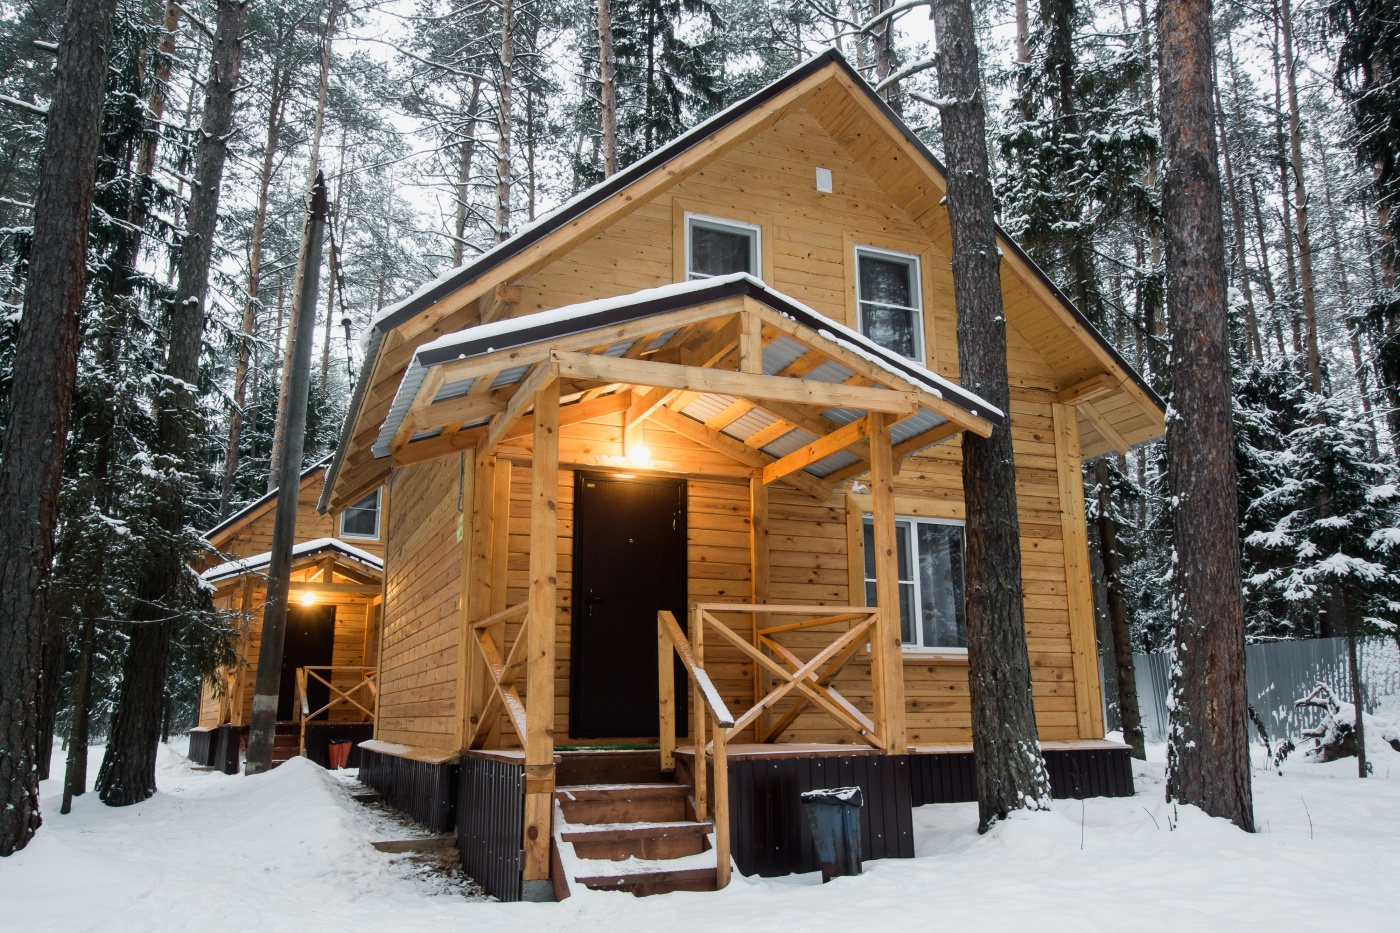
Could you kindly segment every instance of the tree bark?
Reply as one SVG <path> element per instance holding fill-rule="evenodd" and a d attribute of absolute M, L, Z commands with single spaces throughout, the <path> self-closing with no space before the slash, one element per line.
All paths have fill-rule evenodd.
<path fill-rule="evenodd" d="M 319 173 L 319 150 L 323 132 L 334 36 L 338 13 L 338 1 L 332 0 L 323 33 L 318 98 L 311 141 L 307 190 L 311 190 Z M 291 389 L 289 368 L 284 365 L 281 381 L 271 452 L 267 491 L 271 493 L 278 488 L 284 449 L 287 443 L 286 430 Z M 299 322 L 302 312 L 315 316 L 316 300 L 304 306 L 302 283 L 306 274 L 306 244 L 304 240 L 300 248 L 289 319 L 286 356 L 289 361 L 295 352 L 294 341 L 301 332 Z M 314 337 L 314 327 L 310 332 Z"/>
<path fill-rule="evenodd" d="M 239 350 L 235 371 L 234 394 L 230 415 L 229 433 L 220 496 L 220 518 L 227 518 L 231 511 L 233 487 L 240 457 L 240 447 L 247 394 L 247 384 L 253 337 L 257 334 L 257 317 L 262 255 L 267 216 L 270 184 L 274 170 L 277 150 L 285 114 L 287 76 L 279 69 L 274 69 L 271 83 L 264 154 L 259 177 L 258 196 L 251 241 L 247 293 L 240 334 Z"/>
<path fill-rule="evenodd" d="M 1135 666 L 1128 615 L 1117 545 L 1117 522 L 1112 513 L 1112 504 L 1108 486 L 1109 470 L 1105 460 L 1101 459 L 1095 466 L 1095 479 L 1098 489 L 1098 524 L 1107 593 L 1107 605 L 1112 637 L 1121 722 L 1125 742 L 1131 747 L 1133 757 L 1146 761 L 1145 742 L 1136 687 Z"/>
<path fill-rule="evenodd" d="M 610 0 L 598 0 L 598 23 L 600 62 L 600 91 L 602 148 L 605 176 L 610 177 L 619 171 L 615 57 Z"/>
<path fill-rule="evenodd" d="M 169 326 L 165 371 L 166 383 L 159 398 L 156 461 L 165 488 L 155 496 L 151 512 L 152 538 L 136 586 L 130 638 L 107 749 L 96 783 L 100 798 L 109 805 L 124 806 L 148 799 L 155 790 L 155 766 L 164 704 L 166 668 L 181 577 L 187 571 L 185 539 L 185 476 L 190 472 L 192 440 L 201 434 L 194 388 L 198 380 L 207 288 L 223 171 L 232 129 L 248 0 L 219 0 L 209 77 L 205 83 L 204 113 L 195 156 L 195 171 L 184 235 L 180 244 L 175 296 L 166 309 Z"/>
<path fill-rule="evenodd" d="M 464 258 L 465 238 L 471 167 L 474 154 L 481 82 L 479 78 L 472 78 L 472 92 L 468 109 L 468 121 L 463 141 L 460 145 L 457 184 L 455 220 L 455 234 L 453 244 L 453 267 L 462 265 Z"/>
<path fill-rule="evenodd" d="M 86 612 L 83 617 L 79 639 L 79 658 L 73 686 L 72 706 L 61 814 L 70 813 L 72 799 L 86 792 L 90 719 L 92 669 L 95 639 L 96 617 L 95 612 Z"/>
<path fill-rule="evenodd" d="M 1050 791 L 1038 740 L 1025 632 L 1013 445 L 1009 420 L 986 439 L 964 432 L 962 440 L 962 469 L 967 522 L 966 590 L 972 727 L 981 832 L 1016 809 L 1048 807 Z M 971 0 L 935 0 L 932 7 L 938 49 L 936 56 L 941 97 L 948 101 L 940 110 L 948 164 L 946 200 L 952 235 L 952 259 L 961 381 L 964 386 L 1008 414 L 1007 339 L 1003 311 L 983 104 Z"/>
<path fill-rule="evenodd" d="M 1163 196 L 1166 257 L 1166 295 L 1172 321 L 1172 385 L 1167 432 L 1167 476 L 1173 503 L 1173 571 L 1169 585 L 1175 634 L 1167 797 L 1254 830 L 1248 749 L 1242 603 L 1221 189 L 1213 124 L 1211 0 L 1180 0 L 1159 6 L 1161 126 L 1165 171 Z"/>
<path fill-rule="evenodd" d="M 69 0 L 57 54 L 54 89 L 47 116 L 44 158 L 35 210 L 23 312 L 18 329 L 10 404 L 0 467 L 0 599 L 0 857 L 23 848 L 40 825 L 36 747 L 36 708 L 47 605 L 44 588 L 52 558 L 62 470 L 76 378 L 80 314 L 85 285 L 88 234 L 97 167 L 109 45 L 116 0 Z"/>
<path fill-rule="evenodd" d="M 1236 262 L 1236 278 L 1245 301 L 1246 323 L 1246 356 L 1253 359 L 1262 359 L 1261 339 L 1250 280 L 1241 203 L 1236 184 L 1220 94 L 1218 85 L 1215 89 L 1215 108 L 1228 197 L 1231 213 L 1231 224 Z"/>
<path fill-rule="evenodd" d="M 1280 21 L 1283 47 L 1288 108 L 1288 128 L 1290 161 L 1293 177 L 1293 209 L 1295 214 L 1299 269 L 1304 318 L 1304 333 L 1308 376 L 1312 393 L 1319 394 L 1322 390 L 1322 382 L 1309 218 L 1308 194 L 1305 180 L 1297 83 L 1291 0 L 1279 0 Z"/>
<path fill-rule="evenodd" d="M 514 0 L 501 0 L 501 27 L 500 76 L 498 87 L 497 191 L 496 206 L 496 230 L 497 242 L 505 241 L 510 234 L 512 115 L 511 111 L 514 58 Z"/>

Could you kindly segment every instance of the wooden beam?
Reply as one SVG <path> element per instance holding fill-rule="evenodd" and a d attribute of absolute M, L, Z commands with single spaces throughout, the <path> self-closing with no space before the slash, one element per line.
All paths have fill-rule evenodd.
<path fill-rule="evenodd" d="M 382 587 L 358 584 L 345 584 L 327 583 L 314 581 L 288 581 L 289 590 L 295 592 L 313 592 L 331 594 L 373 596 L 382 592 Z"/>
<path fill-rule="evenodd" d="M 709 428 L 695 420 L 666 408 L 658 410 L 652 417 L 657 423 L 702 445 L 727 455 L 751 468 L 760 469 L 774 462 L 774 458 L 716 430 Z M 783 478 L 785 482 L 815 497 L 826 500 L 826 489 L 816 478 L 800 474 L 793 474 Z"/>
<path fill-rule="evenodd" d="M 896 522 L 894 507 L 893 454 L 890 441 L 890 419 L 886 415 L 871 414 L 870 419 L 872 465 L 871 472 L 877 600 L 879 619 L 875 633 L 871 637 L 875 717 L 882 746 L 891 754 L 904 754 L 907 749 L 903 675 Z"/>
<path fill-rule="evenodd" d="M 952 422 L 946 422 L 903 441 L 892 448 L 896 467 L 906 457 L 964 431 L 963 427 Z M 837 483 L 869 471 L 871 464 L 866 460 L 837 469 L 823 478 L 823 481 L 833 486 Z"/>
<path fill-rule="evenodd" d="M 505 408 L 518 386 L 512 385 L 489 390 L 478 395 L 475 384 L 469 394 L 437 402 L 432 402 L 423 408 L 409 411 L 416 430 L 427 430 L 495 415 Z M 479 384 L 489 386 L 489 379 L 483 376 Z"/>
<path fill-rule="evenodd" d="M 500 283 L 479 298 L 480 314 L 480 323 L 485 324 L 511 316 L 518 307 L 523 297 L 523 288 L 519 285 Z"/>
<path fill-rule="evenodd" d="M 808 444 L 764 467 L 763 482 L 767 484 L 803 469 L 869 436 L 871 431 L 870 416 L 868 415 L 839 428 L 831 433 Z"/>
<path fill-rule="evenodd" d="M 769 498 L 767 485 L 758 477 L 753 477 L 749 487 L 750 523 L 751 603 L 762 606 L 768 602 L 771 579 L 771 568 L 769 544 Z M 757 704 L 768 692 L 768 677 L 759 665 L 752 665 L 753 677 L 753 703 Z M 756 741 L 761 741 L 769 726 L 770 713 L 766 709 L 756 724 Z M 755 648 L 760 647 L 759 632 L 761 615 L 753 614 L 750 618 L 752 626 L 752 642 Z"/>
<path fill-rule="evenodd" d="M 1062 404 L 1075 405 L 1085 402 L 1092 402 L 1119 390 L 1119 381 L 1108 373 L 1101 373 L 1061 390 L 1058 394 L 1057 401 Z"/>
<path fill-rule="evenodd" d="M 1104 733 L 1098 662 L 1097 642 L 1087 538 L 1086 516 L 1077 419 L 1073 406 L 1057 404 L 1052 406 L 1063 550 L 1064 554 L 1070 637 L 1075 682 L 1074 691 L 1079 739 L 1102 738 Z"/>
<path fill-rule="evenodd" d="M 463 454 L 459 466 L 459 481 L 457 523 L 457 536 L 459 573 L 457 611 L 458 642 L 457 647 L 455 711 L 454 731 L 457 748 L 465 748 L 470 735 L 472 694 L 475 684 L 473 676 L 474 646 L 475 636 L 470 627 L 472 620 L 472 607 L 473 532 L 475 523 L 488 517 L 476 511 L 478 474 L 476 457 Z"/>
<path fill-rule="evenodd" d="M 1100 434 L 1113 448 L 1121 453 L 1126 453 L 1131 446 L 1127 441 L 1108 421 L 1091 402 L 1083 401 L 1078 403 L 1078 409 Z"/>
<path fill-rule="evenodd" d="M 767 399 L 824 408 L 839 407 L 911 415 L 919 406 L 911 392 L 874 387 L 862 387 L 735 372 L 674 364 L 627 360 L 556 350 L 549 357 L 558 364 L 560 375 L 582 379 L 691 390 L 758 399 Z"/>
<path fill-rule="evenodd" d="M 625 457 L 641 442 L 643 425 L 648 418 L 674 396 L 675 390 L 656 388 L 643 393 L 635 391 L 630 393 L 631 402 L 624 413 L 623 453 Z"/>
<path fill-rule="evenodd" d="M 557 367 L 551 362 L 540 362 L 522 380 L 504 411 L 492 421 L 484 437 L 478 445 L 478 451 L 482 454 L 489 453 L 543 393 L 547 389 L 552 391 L 555 408 L 553 427 L 556 446 L 558 438 L 558 398 L 559 392 Z"/>
<path fill-rule="evenodd" d="M 558 381 L 546 379 L 535 397 L 533 457 L 531 479 L 527 668 L 525 757 L 526 788 L 523 843 L 523 881 L 549 882 L 552 834 L 555 685 L 555 657 L 557 580 L 559 408 Z"/>

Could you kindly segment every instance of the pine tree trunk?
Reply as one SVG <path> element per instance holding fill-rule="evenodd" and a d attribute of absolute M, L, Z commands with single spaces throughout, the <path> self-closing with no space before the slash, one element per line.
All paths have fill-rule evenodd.
<path fill-rule="evenodd" d="M 619 171 L 615 57 L 610 0 L 598 0 L 598 23 L 600 62 L 600 91 L 602 148 L 605 176 L 610 177 Z"/>
<path fill-rule="evenodd" d="M 1109 472 L 1107 463 L 1101 459 L 1095 466 L 1095 480 L 1098 487 L 1098 524 L 1107 593 L 1107 600 L 1115 664 L 1121 723 L 1125 742 L 1131 747 L 1133 757 L 1146 761 L 1145 742 L 1137 693 L 1135 667 L 1128 614 L 1117 544 L 1117 522 L 1112 513 L 1112 504 L 1108 486 Z"/>
<path fill-rule="evenodd" d="M 324 335 L 320 367 L 320 387 L 324 398 L 329 396 L 328 380 L 330 351 L 334 322 L 335 297 L 339 270 L 336 230 L 337 222 L 343 225 L 341 208 L 344 185 L 345 155 L 348 129 L 342 126 L 342 134 L 335 196 L 327 224 L 330 235 L 330 248 L 327 253 L 328 275 L 326 298 L 326 311 Z"/>
<path fill-rule="evenodd" d="M 473 78 L 472 89 L 468 111 L 468 122 L 463 141 L 460 145 L 456 198 L 456 205 L 453 250 L 453 266 L 459 266 L 463 264 L 468 201 L 470 190 L 470 175 L 474 152 L 481 82 L 479 78 Z"/>
<path fill-rule="evenodd" d="M 1159 6 L 1161 125 L 1165 174 L 1163 191 L 1167 302 L 1172 318 L 1172 388 L 1167 433 L 1167 474 L 1173 502 L 1173 573 L 1169 584 L 1175 633 L 1167 796 L 1253 831 L 1243 640 L 1243 621 L 1221 192 L 1213 123 L 1211 9 L 1210 0 L 1178 0 Z"/>
<path fill-rule="evenodd" d="M 898 63 L 893 16 L 886 16 L 871 32 L 876 74 L 875 84 L 880 85 L 897 70 Z M 896 113 L 902 115 L 902 103 L 897 82 L 881 89 L 880 95 Z M 873 18 L 885 13 L 894 5 L 893 0 L 870 0 L 869 15 Z"/>
<path fill-rule="evenodd" d="M 166 671 L 176 600 L 188 556 L 184 549 L 185 489 L 181 476 L 190 472 L 192 439 L 201 435 L 196 399 L 190 390 L 197 384 L 204 322 L 204 309 L 223 172 L 232 128 L 248 0 L 219 0 L 210 74 L 205 83 L 205 106 L 195 157 L 195 172 L 185 229 L 180 248 L 175 298 L 167 307 L 169 330 L 165 374 L 169 382 L 158 413 L 156 464 L 166 477 L 151 509 L 152 538 L 136 586 L 130 639 L 107 748 L 97 781 L 98 796 L 108 805 L 125 806 L 147 799 L 155 791 L 155 762 L 164 704 Z"/>
<path fill-rule="evenodd" d="M 96 613 L 88 610 L 83 616 L 79 639 L 79 658 L 73 686 L 72 707 L 63 795 L 60 813 L 70 813 L 72 799 L 85 793 L 87 782 L 92 672 L 95 639 Z"/>
<path fill-rule="evenodd" d="M 0 609 L 0 857 L 24 847 L 40 824 L 35 748 L 37 735 L 36 707 L 46 621 L 46 600 L 43 587 L 52 560 L 62 469 L 76 377 L 80 314 L 85 284 L 88 233 L 96 173 L 110 34 L 114 20 L 115 0 L 69 0 L 57 54 L 54 88 L 47 117 L 44 157 L 35 212 L 23 312 L 18 331 L 0 473 Z"/>
<path fill-rule="evenodd" d="M 1048 807 L 1050 791 L 1038 739 L 1025 634 L 1014 454 L 1009 420 L 985 440 L 966 431 L 962 437 L 963 481 L 967 521 L 966 587 L 972 727 L 981 832 L 1015 809 Z M 985 125 L 971 0 L 935 0 L 932 7 L 938 46 L 937 65 L 941 97 L 950 102 L 940 109 L 947 163 L 947 203 L 952 235 L 952 260 L 961 383 L 1008 414 L 1007 339 L 1003 312 Z"/>
<path fill-rule="evenodd" d="M 319 150 L 323 132 L 333 43 L 338 13 L 338 1 L 333 0 L 327 12 L 327 21 L 323 32 L 318 97 L 311 142 L 307 191 L 311 189 L 319 172 Z M 270 459 L 267 492 L 275 492 L 278 486 L 284 449 L 287 443 L 286 428 L 288 422 L 291 387 L 289 369 L 284 366 L 282 374 Z M 306 274 L 306 245 L 304 241 L 300 249 L 291 306 L 286 349 L 286 359 L 293 358 L 295 337 L 300 331 L 298 324 L 302 313 L 315 314 L 315 301 L 307 308 L 303 308 L 303 291 L 301 286 Z"/>
<path fill-rule="evenodd" d="M 501 0 L 501 28 L 500 79 L 498 87 L 497 193 L 496 204 L 496 225 L 497 241 L 501 242 L 509 237 L 511 192 L 512 94 L 514 59 L 514 0 Z"/>
<path fill-rule="evenodd" d="M 1231 212 L 1231 223 L 1237 272 L 1235 277 L 1245 300 L 1246 324 L 1246 356 L 1253 359 L 1262 359 L 1261 339 L 1250 280 L 1240 199 L 1235 180 L 1231 155 L 1218 85 L 1215 90 L 1215 109 L 1227 191 Z"/>
<path fill-rule="evenodd" d="M 1349 593 L 1345 586 L 1339 586 L 1343 613 L 1346 619 L 1346 632 L 1353 703 L 1355 711 L 1355 727 L 1358 756 L 1358 777 L 1367 778 L 1369 770 L 1367 760 L 1364 725 L 1364 696 L 1358 654 L 1358 637 L 1356 621 Z"/>
<path fill-rule="evenodd" d="M 1291 5 L 1291 0 L 1279 0 L 1281 35 L 1283 46 L 1288 108 L 1289 153 L 1293 177 L 1293 208 L 1296 219 L 1299 269 L 1304 319 L 1304 332 L 1308 375 L 1312 392 L 1318 395 L 1323 390 L 1318 335 L 1316 299 L 1313 272 L 1308 197 L 1304 171 Z"/>
<path fill-rule="evenodd" d="M 258 197 L 251 240 L 247 294 L 240 333 L 239 351 L 235 370 L 234 391 L 220 497 L 220 518 L 227 518 L 231 511 L 233 488 L 237 472 L 247 396 L 247 384 L 253 338 L 257 332 L 257 314 L 263 244 L 266 226 L 270 185 L 275 165 L 277 149 L 284 118 L 286 98 L 286 81 L 282 70 L 273 70 L 264 152 L 259 178 Z"/>

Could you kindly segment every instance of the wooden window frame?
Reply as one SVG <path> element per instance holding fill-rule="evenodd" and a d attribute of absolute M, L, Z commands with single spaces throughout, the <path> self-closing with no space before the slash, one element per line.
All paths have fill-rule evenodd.
<path fill-rule="evenodd" d="M 381 540 L 383 525 L 383 488 L 379 487 L 370 494 L 376 498 L 375 521 L 375 531 L 373 535 L 354 534 L 345 531 L 345 520 L 348 513 L 351 509 L 359 505 L 359 502 L 354 503 L 341 511 L 338 516 L 337 527 L 338 537 L 347 540 L 372 540 L 377 541 Z M 363 502 L 366 496 L 358 501 Z"/>
<path fill-rule="evenodd" d="M 922 608 L 920 558 L 916 528 L 920 524 L 944 525 L 964 529 L 964 562 L 966 557 L 965 536 L 965 521 L 950 518 L 896 514 L 896 524 L 900 534 L 908 534 L 908 546 L 911 550 L 913 575 L 910 581 L 899 580 L 899 586 L 912 585 L 914 590 L 913 606 L 917 612 Z M 913 642 L 901 641 L 902 652 L 909 655 L 944 655 L 966 657 L 968 647 L 940 646 L 928 646 Z M 922 619 L 915 619 L 912 628 L 917 639 L 922 637 Z M 863 565 L 860 570 L 863 588 L 874 582 L 872 578 L 865 576 L 865 569 Z M 863 512 L 860 516 L 862 531 L 868 517 L 874 519 L 871 513 Z M 966 594 L 960 594 L 965 601 Z"/>
<path fill-rule="evenodd" d="M 948 261 L 936 248 L 925 242 L 896 235 L 869 235 L 848 230 L 843 233 L 846 324 L 860 333 L 859 287 L 857 250 L 864 249 L 906 257 L 915 257 L 918 261 L 918 285 L 920 292 L 920 315 L 921 337 L 924 356 L 919 364 L 932 371 L 937 371 L 939 341 L 934 314 L 929 307 L 930 297 L 938 294 L 933 274 L 936 264 L 941 262 L 945 268 Z"/>
<path fill-rule="evenodd" d="M 922 355 L 908 359 L 923 366 L 929 358 L 929 347 L 925 332 L 927 328 L 924 294 L 925 290 L 923 257 L 918 252 L 906 252 L 857 242 L 853 246 L 853 280 L 855 292 L 855 331 L 867 336 L 863 324 L 863 304 L 868 302 L 861 298 L 859 266 L 863 255 L 912 263 L 911 284 L 915 292 L 915 304 L 899 309 L 910 311 L 916 324 L 914 343 Z M 883 303 L 871 301 L 874 305 Z"/>
<path fill-rule="evenodd" d="M 691 232 L 696 221 L 711 228 L 727 229 L 752 235 L 751 255 L 755 269 L 750 274 L 761 280 L 764 273 L 762 225 L 736 219 L 689 211 L 685 211 L 683 219 L 683 246 L 684 281 L 691 281 L 693 275 L 703 278 L 711 278 L 715 276 L 693 272 L 690 263 L 692 241 Z"/>
<path fill-rule="evenodd" d="M 685 197 L 677 197 L 672 200 L 673 254 L 673 275 L 676 282 L 688 282 L 689 248 L 688 217 L 693 216 L 706 220 L 738 226 L 756 228 L 759 232 L 758 252 L 758 273 L 754 276 L 768 283 L 775 272 L 773 245 L 775 227 L 773 217 L 767 213 L 703 201 Z"/>

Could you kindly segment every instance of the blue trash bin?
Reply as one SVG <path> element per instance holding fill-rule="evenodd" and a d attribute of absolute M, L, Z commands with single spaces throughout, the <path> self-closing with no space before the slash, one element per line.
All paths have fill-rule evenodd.
<path fill-rule="evenodd" d="M 836 877 L 862 874 L 861 849 L 860 811 L 864 803 L 860 787 L 844 787 L 806 791 L 800 795 L 808 820 L 816 853 L 824 883 Z"/>

